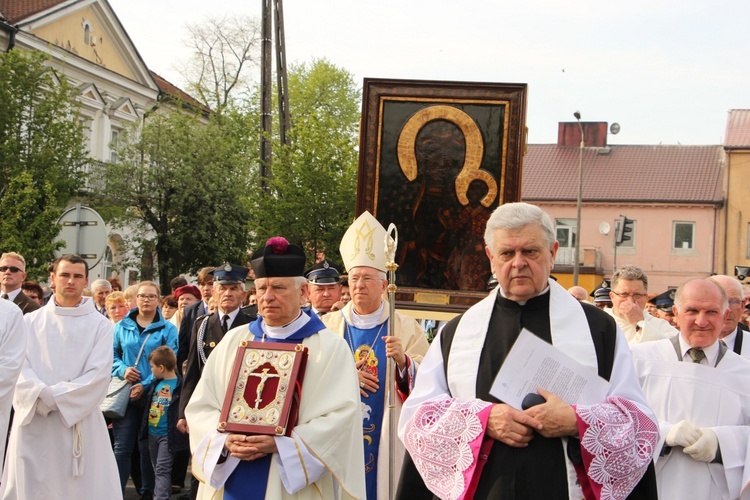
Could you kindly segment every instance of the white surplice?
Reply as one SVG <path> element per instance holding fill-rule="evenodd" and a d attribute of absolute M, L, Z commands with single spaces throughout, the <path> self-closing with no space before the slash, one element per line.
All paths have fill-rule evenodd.
<path fill-rule="evenodd" d="M 365 489 L 364 469 L 353 465 L 361 462 L 363 454 L 359 392 L 353 359 L 345 341 L 327 329 L 304 339 L 302 344 L 310 349 L 303 383 L 297 424 L 291 437 L 275 437 L 278 452 L 274 453 L 269 472 L 265 498 L 274 499 L 363 498 Z M 185 412 L 190 431 L 193 473 L 201 482 L 198 493 L 198 499 L 222 500 L 223 486 L 239 461 L 230 455 L 223 464 L 219 462 L 227 434 L 218 432 L 217 428 L 238 346 L 242 340 L 256 340 L 246 324 L 231 330 L 211 353 Z M 293 493 L 287 492 L 287 487 L 294 489 Z"/>
<path fill-rule="evenodd" d="M 743 472 L 748 468 L 748 442 L 750 435 L 750 362 L 728 350 L 715 367 L 679 361 L 672 341 L 668 339 L 632 347 L 634 364 L 646 397 L 659 420 L 661 439 L 656 448 L 656 468 L 659 498 L 670 499 L 697 498 L 704 500 L 739 498 L 742 487 Z M 672 426 L 684 419 L 699 427 L 710 427 L 717 435 L 723 463 L 709 463 L 695 460 L 683 452 L 681 447 L 675 447 L 665 456 L 659 457 L 665 438 Z"/>
<path fill-rule="evenodd" d="M 0 494 L 3 499 L 122 499 L 118 472 L 104 419 L 99 407 L 106 393 L 110 378 L 113 355 L 113 327 L 109 320 L 95 310 L 92 298 L 84 298 L 79 307 L 58 307 L 53 298 L 46 306 L 25 316 L 27 331 L 26 354 L 16 388 L 13 402 L 15 413 Z"/>
<path fill-rule="evenodd" d="M 5 449 L 8 425 L 15 385 L 21 368 L 25 352 L 26 338 L 26 329 L 21 310 L 18 306 L 9 300 L 0 300 L 0 451 Z M 3 466 L 3 457 L 0 457 L 0 472 Z"/>

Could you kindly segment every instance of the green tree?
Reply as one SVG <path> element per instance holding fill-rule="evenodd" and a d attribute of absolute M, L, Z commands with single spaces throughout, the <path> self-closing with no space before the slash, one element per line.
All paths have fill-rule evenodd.
<path fill-rule="evenodd" d="M 16 251 L 25 256 L 29 278 L 38 278 L 46 275 L 46 264 L 54 258 L 53 251 L 60 246 L 54 242 L 61 229 L 55 222 L 70 199 L 84 188 L 85 178 L 84 171 L 88 161 L 84 143 L 83 127 L 78 118 L 77 93 L 63 76 L 59 76 L 46 66 L 47 57 L 41 53 L 13 50 L 0 54 L 0 180 L 0 236 L 3 251 Z"/>
<path fill-rule="evenodd" d="M 291 121 L 289 146 L 274 145 L 273 175 L 268 195 L 254 196 L 255 245 L 263 244 L 265 238 L 276 235 L 283 235 L 293 242 L 304 245 L 311 260 L 317 252 L 325 252 L 329 258 L 339 261 L 338 246 L 344 233 L 353 220 L 356 194 L 357 158 L 360 92 L 349 72 L 324 59 L 319 59 L 307 64 L 295 64 L 290 67 L 288 81 Z"/>
<path fill-rule="evenodd" d="M 158 278 L 163 287 L 167 287 L 171 278 L 187 271 L 193 272 L 205 265 L 218 265 L 223 261 L 246 262 L 249 235 L 247 194 L 250 177 L 243 161 L 243 147 L 239 139 L 247 135 L 231 131 L 233 117 L 214 116 L 207 119 L 188 113 L 174 112 L 165 108 L 148 116 L 142 128 L 127 131 L 118 152 L 119 162 L 106 165 L 102 172 L 106 201 L 120 208 L 119 222 L 126 222 L 136 227 L 140 249 L 153 249 L 156 256 Z"/>

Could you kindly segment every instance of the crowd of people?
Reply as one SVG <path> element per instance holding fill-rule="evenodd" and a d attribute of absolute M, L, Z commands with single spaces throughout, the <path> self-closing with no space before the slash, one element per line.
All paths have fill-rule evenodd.
<path fill-rule="evenodd" d="M 122 499 L 129 477 L 143 499 L 169 499 L 174 493 L 190 499 L 301 498 L 419 499 L 424 498 L 730 498 L 750 499 L 750 346 L 746 292 L 736 277 L 719 276 L 691 279 L 672 290 L 649 295 L 647 274 L 637 266 L 622 266 L 598 289 L 563 288 L 551 277 L 558 246 L 550 217 L 537 206 L 512 202 L 498 207 L 487 221 L 484 238 L 494 284 L 485 298 L 448 322 L 422 322 L 388 306 L 386 230 L 368 211 L 354 220 L 339 247 L 342 266 L 326 257 L 307 269 L 304 249 L 274 236 L 251 255 L 248 267 L 231 263 L 201 268 L 193 285 L 182 275 L 172 280 L 164 297 L 158 284 L 147 280 L 123 289 L 118 279 L 88 281 L 88 263 L 77 255 L 65 255 L 50 265 L 50 290 L 26 279 L 24 257 L 11 251 L 0 256 L 0 436 L 8 439 L 0 491 L 0 499 L 55 498 Z M 495 396 L 494 381 L 524 329 L 553 346 L 562 358 L 605 380 L 605 391 L 584 402 L 545 381 L 530 385 L 523 405 L 513 406 Z M 128 402 L 122 418 L 104 419 L 101 407 L 113 379 L 127 382 Z M 302 352 L 302 369 L 292 377 L 287 352 Z"/>

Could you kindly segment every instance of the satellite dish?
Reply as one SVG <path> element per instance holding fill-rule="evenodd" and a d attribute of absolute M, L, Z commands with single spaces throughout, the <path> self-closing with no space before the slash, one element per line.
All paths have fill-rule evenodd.
<path fill-rule="evenodd" d="M 62 226 L 59 238 L 63 242 L 63 246 L 54 253 L 58 258 L 66 254 L 77 254 L 87 261 L 89 268 L 96 266 L 102 258 L 107 247 L 107 229 L 101 216 L 91 208 L 78 205 L 65 211 L 57 222 Z"/>
<path fill-rule="evenodd" d="M 620 131 L 620 126 L 619 124 L 615 122 L 616 123 L 612 123 L 610 127 L 610 133 L 614 135 L 618 134 Z"/>
<path fill-rule="evenodd" d="M 602 235 L 606 235 L 605 236 L 609 234 L 611 228 L 609 223 L 605 221 L 606 222 L 602 222 L 599 226 L 599 231 Z"/>

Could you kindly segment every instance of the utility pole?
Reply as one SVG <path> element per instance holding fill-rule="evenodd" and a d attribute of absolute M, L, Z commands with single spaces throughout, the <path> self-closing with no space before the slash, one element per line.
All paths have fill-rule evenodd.
<path fill-rule="evenodd" d="M 290 124 L 284 32 L 282 0 L 262 0 L 262 19 L 261 84 L 261 105 L 260 180 L 261 188 L 265 191 L 269 190 L 268 182 L 272 177 L 272 141 L 273 137 L 272 126 L 272 58 L 273 40 L 272 19 L 275 19 L 277 78 L 279 108 L 280 140 L 283 145 L 288 144 L 287 132 Z"/>

